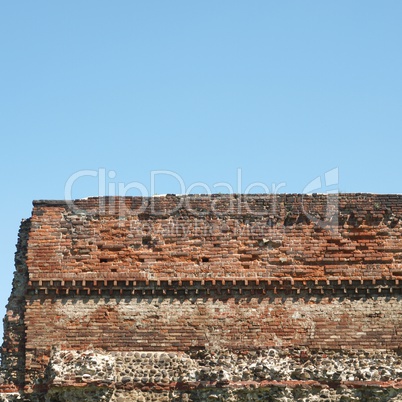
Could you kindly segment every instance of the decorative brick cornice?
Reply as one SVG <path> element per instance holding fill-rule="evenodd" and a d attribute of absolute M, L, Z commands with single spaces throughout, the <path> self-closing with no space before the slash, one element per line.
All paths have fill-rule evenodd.
<path fill-rule="evenodd" d="M 266 295 L 282 293 L 290 295 L 296 295 L 300 294 L 338 296 L 345 294 L 364 297 L 371 295 L 389 295 L 402 293 L 402 287 L 399 279 L 372 279 L 346 278 L 334 280 L 306 280 L 279 278 L 264 279 L 242 278 L 191 278 L 180 279 L 176 278 L 163 278 L 156 280 L 131 279 L 119 280 L 72 280 L 56 279 L 34 280 L 28 282 L 28 294 L 55 295 L 134 295 L 138 294 L 147 295 L 185 295 L 189 294 L 194 295 Z"/>

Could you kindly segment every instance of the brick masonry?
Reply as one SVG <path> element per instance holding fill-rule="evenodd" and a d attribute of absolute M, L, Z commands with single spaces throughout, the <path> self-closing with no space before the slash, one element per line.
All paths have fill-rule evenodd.
<path fill-rule="evenodd" d="M 137 401 L 176 401 L 343 400 L 401 400 L 402 370 L 401 356 L 402 304 L 402 196 L 365 194 L 313 195 L 237 195 L 92 198 L 73 201 L 35 201 L 32 216 L 21 225 L 16 256 L 16 272 L 7 310 L 2 356 L 1 398 L 5 400 L 56 401 L 72 400 Z"/>

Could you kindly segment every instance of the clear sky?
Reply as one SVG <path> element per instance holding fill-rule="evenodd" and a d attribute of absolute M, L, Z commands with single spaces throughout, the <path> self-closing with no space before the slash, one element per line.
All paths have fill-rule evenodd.
<path fill-rule="evenodd" d="M 0 204 L 0 313 L 1 317 L 11 289 L 14 251 L 20 220 L 30 216 L 32 199 L 61 199 L 65 197 L 67 183 L 72 197 L 77 198 L 101 194 L 99 183 L 106 183 L 106 194 L 122 183 L 127 195 L 184 192 L 229 191 L 227 186 L 212 187 L 218 183 L 230 184 L 236 192 L 244 192 L 257 181 L 264 184 L 249 191 L 302 192 L 311 181 L 336 168 L 340 171 L 337 186 L 341 192 L 401 193 L 400 175 L 402 140 L 402 3 L 398 0 L 371 1 L 367 0 L 280 0 L 212 0 L 194 1 L 163 0 L 3 1 L 0 6 L 0 115 L 2 188 Z M 243 184 L 237 185 L 239 173 Z"/>

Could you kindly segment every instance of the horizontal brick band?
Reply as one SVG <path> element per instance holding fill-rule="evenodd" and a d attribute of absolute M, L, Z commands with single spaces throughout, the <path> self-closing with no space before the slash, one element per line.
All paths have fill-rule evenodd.
<path fill-rule="evenodd" d="M 44 280 L 28 281 L 28 294 L 72 295 L 77 294 L 100 294 L 133 295 L 137 294 L 150 295 L 169 295 L 176 294 L 185 295 L 189 294 L 196 295 L 230 295 L 234 294 L 241 295 L 264 295 L 282 293 L 293 295 L 301 294 L 354 295 L 382 295 L 401 294 L 402 290 L 399 280 L 374 279 L 370 280 L 347 279 L 331 280 L 317 280 L 313 281 L 286 279 L 255 280 L 241 279 L 194 279 L 176 280 L 172 279 L 111 281 L 103 280 L 96 281 L 76 280 Z"/>

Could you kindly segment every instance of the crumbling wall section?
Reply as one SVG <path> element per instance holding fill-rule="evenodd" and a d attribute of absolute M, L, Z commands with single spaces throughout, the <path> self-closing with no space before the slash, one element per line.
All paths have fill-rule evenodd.
<path fill-rule="evenodd" d="M 49 388 L 46 397 L 46 401 L 98 401 L 123 402 L 140 401 L 165 402 L 172 401 L 201 402 L 214 400 L 221 401 L 318 401 L 322 400 L 331 401 L 398 401 L 402 396 L 402 358 L 396 353 L 357 351 L 353 352 L 329 351 L 314 352 L 306 348 L 294 349 L 270 349 L 251 352 L 235 352 L 227 350 L 201 351 L 194 351 L 189 354 L 181 353 L 147 352 L 115 352 L 106 354 L 102 351 L 91 350 L 85 351 L 56 351 L 51 358 L 48 371 Z"/>
<path fill-rule="evenodd" d="M 2 369 L 4 376 L 4 382 L 12 384 L 18 387 L 23 387 L 25 378 L 24 376 L 25 370 L 25 342 L 26 334 L 25 311 L 25 304 L 28 280 L 28 267 L 26 262 L 28 249 L 28 244 L 31 224 L 30 219 L 23 220 L 20 227 L 16 253 L 15 254 L 15 269 L 11 295 L 6 306 L 6 315 L 3 321 L 4 327 L 4 338 L 1 351 Z"/>

